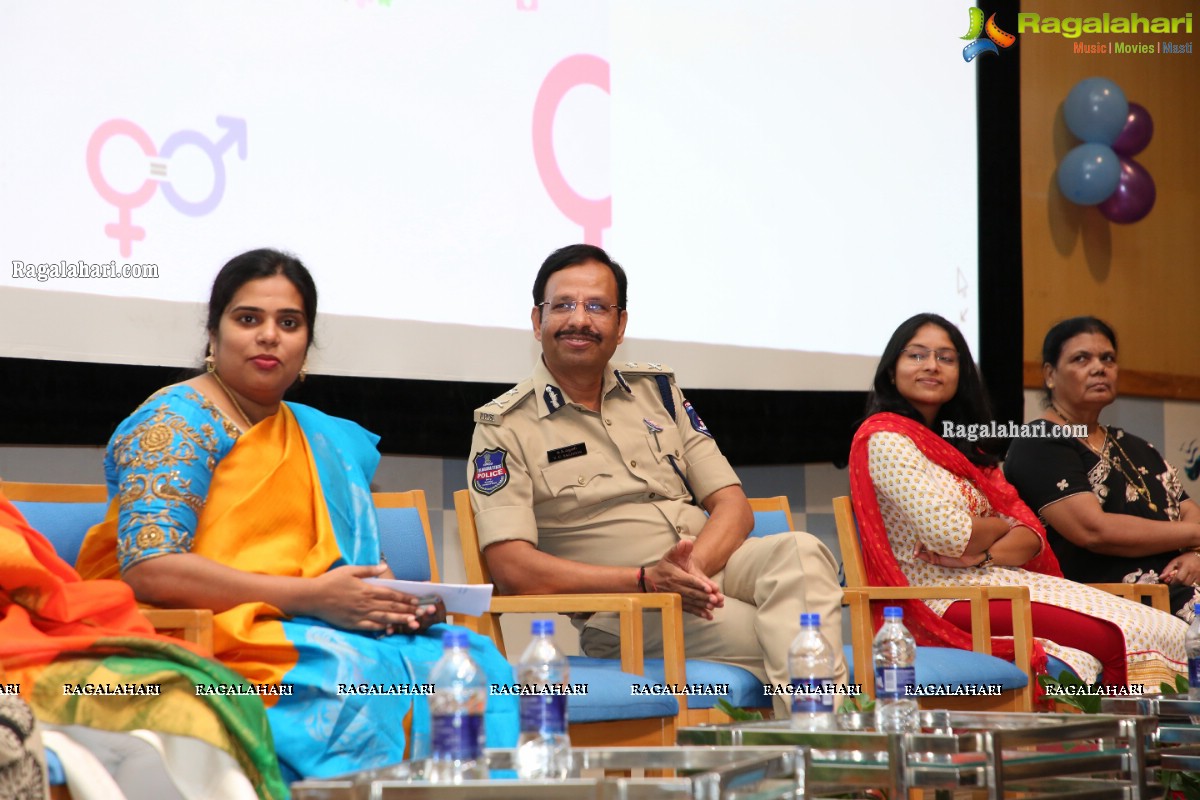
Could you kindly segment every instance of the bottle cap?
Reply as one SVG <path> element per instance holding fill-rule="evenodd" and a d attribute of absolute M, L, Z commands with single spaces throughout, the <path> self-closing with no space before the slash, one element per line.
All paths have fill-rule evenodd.
<path fill-rule="evenodd" d="M 802 613 L 800 616 L 800 626 L 810 626 L 819 627 L 820 623 L 820 613 Z"/>
<path fill-rule="evenodd" d="M 468 645 L 468 635 L 466 631 L 454 630 L 450 630 L 443 634 L 442 642 L 444 648 L 466 648 Z"/>
<path fill-rule="evenodd" d="M 885 619 L 898 619 L 903 617 L 903 608 L 896 606 L 889 606 L 884 608 L 883 614 Z"/>
<path fill-rule="evenodd" d="M 531 631 L 533 636 L 544 635 L 554 635 L 554 621 L 538 619 L 532 621 Z"/>

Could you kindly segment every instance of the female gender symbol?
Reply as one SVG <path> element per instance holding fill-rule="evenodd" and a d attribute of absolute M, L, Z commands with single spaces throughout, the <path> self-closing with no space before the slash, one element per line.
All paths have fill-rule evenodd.
<path fill-rule="evenodd" d="M 594 85 L 609 94 L 609 65 L 605 60 L 593 55 L 578 54 L 566 58 L 553 67 L 545 78 L 536 98 L 533 113 L 533 146 L 536 166 L 541 180 L 553 202 L 567 218 L 583 226 L 583 243 L 600 246 L 602 242 L 602 231 L 612 225 L 611 196 L 598 200 L 588 199 L 575 192 L 563 176 L 556 159 L 553 147 L 553 123 L 558 106 L 569 90 L 580 85 Z"/>
<path fill-rule="evenodd" d="M 131 242 L 145 240 L 145 229 L 132 225 L 131 211 L 149 201 L 157 187 L 157 181 L 148 178 L 136 191 L 127 194 L 118 192 L 104 179 L 100 164 L 100 153 L 106 141 L 114 136 L 125 135 L 132 139 L 147 157 L 157 156 L 156 148 L 146 132 L 132 122 L 122 119 L 112 119 L 101 124 L 92 135 L 87 146 L 86 162 L 89 178 L 102 198 L 118 208 L 118 222 L 105 225 L 105 234 L 119 242 L 121 257 L 129 257 L 131 253 Z"/>

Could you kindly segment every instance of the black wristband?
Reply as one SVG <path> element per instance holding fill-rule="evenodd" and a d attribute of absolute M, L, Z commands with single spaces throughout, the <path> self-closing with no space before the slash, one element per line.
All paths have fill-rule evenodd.
<path fill-rule="evenodd" d="M 639 569 L 638 584 L 639 588 L 642 593 L 646 593 L 645 574 L 645 568 L 644 566 Z"/>

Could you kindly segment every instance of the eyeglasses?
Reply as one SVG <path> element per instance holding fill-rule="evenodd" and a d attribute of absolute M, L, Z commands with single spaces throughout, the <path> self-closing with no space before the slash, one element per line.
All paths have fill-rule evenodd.
<path fill-rule="evenodd" d="M 913 364 L 920 364 L 933 355 L 939 364 L 946 366 L 957 366 L 960 357 L 955 350 L 947 348 L 935 350 L 917 346 L 906 347 L 902 352 Z"/>
<path fill-rule="evenodd" d="M 598 318 L 603 318 L 609 316 L 613 309 L 618 309 L 619 305 L 613 304 L 609 305 L 597 300 L 558 300 L 553 302 L 548 301 L 539 303 L 537 307 L 547 307 L 550 314 L 556 316 L 567 316 L 573 314 L 581 303 L 587 315 Z"/>

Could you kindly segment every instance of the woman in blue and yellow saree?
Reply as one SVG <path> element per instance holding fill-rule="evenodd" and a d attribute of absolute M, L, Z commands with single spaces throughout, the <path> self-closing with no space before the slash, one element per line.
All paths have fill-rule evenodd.
<path fill-rule="evenodd" d="M 207 373 L 154 394 L 118 427 L 109 444 L 105 465 L 111 503 L 107 519 L 87 534 L 78 563 L 84 577 L 123 577 L 141 601 L 160 605 L 214 609 L 214 655 L 256 687 L 267 707 L 277 753 L 285 778 L 327 776 L 397 762 L 405 756 L 405 716 L 418 731 L 429 725 L 424 695 L 430 670 L 441 653 L 439 616 L 413 597 L 363 580 L 391 575 L 381 560 L 377 524 L 368 482 L 378 463 L 377 438 L 356 424 L 298 404 L 282 404 L 283 394 L 302 373 L 315 315 L 316 291 L 308 272 L 294 257 L 263 249 L 235 257 L 217 276 L 209 309 L 210 346 Z M 513 746 L 517 728 L 515 700 L 490 697 L 485 724 L 488 746 Z M 512 669 L 486 638 L 472 635 L 472 654 L 494 682 L 511 682 Z"/>

